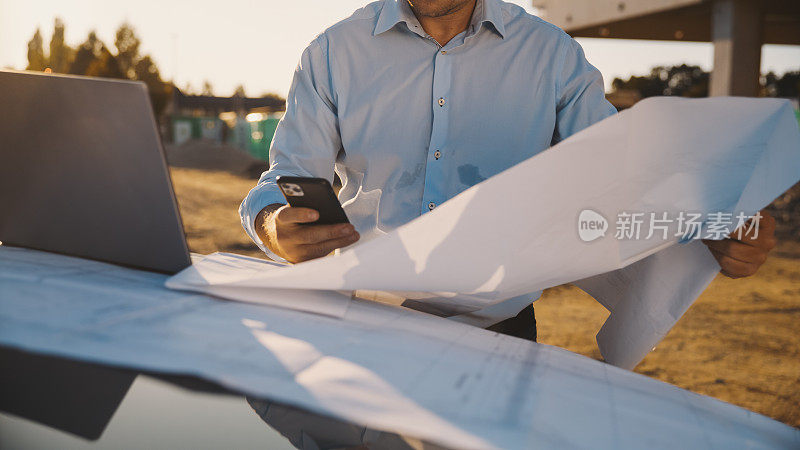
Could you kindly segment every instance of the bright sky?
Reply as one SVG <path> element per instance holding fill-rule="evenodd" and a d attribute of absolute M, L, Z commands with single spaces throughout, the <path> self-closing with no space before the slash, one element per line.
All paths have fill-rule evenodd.
<path fill-rule="evenodd" d="M 49 41 L 55 16 L 63 18 L 66 24 L 67 42 L 74 46 L 83 41 L 93 28 L 109 46 L 113 46 L 114 33 L 119 24 L 127 20 L 134 26 L 143 43 L 143 51 L 153 55 L 166 78 L 174 78 L 181 88 L 188 83 L 198 90 L 205 79 L 211 82 L 217 94 L 229 95 L 240 82 L 251 96 L 273 91 L 285 96 L 301 51 L 321 30 L 350 14 L 369 0 L 132 0 L 0 0 L 0 67 L 25 68 L 27 44 L 37 27 L 41 27 L 46 46 Z M 589 60 L 601 70 L 608 86 L 613 78 L 646 73 L 655 65 L 696 64 L 708 70 L 713 62 L 711 44 L 657 42 L 593 39 L 580 39 Z M 782 72 L 800 69 L 800 46 L 771 46 L 764 47 L 761 70 Z M 532 11 L 530 0 L 512 0 Z"/>

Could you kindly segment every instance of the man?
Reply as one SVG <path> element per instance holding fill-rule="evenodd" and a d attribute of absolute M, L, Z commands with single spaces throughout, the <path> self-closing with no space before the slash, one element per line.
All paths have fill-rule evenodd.
<path fill-rule="evenodd" d="M 601 74 L 587 62 L 580 46 L 562 30 L 501 0 L 385 0 L 371 3 L 319 35 L 304 51 L 288 96 L 286 114 L 277 129 L 270 153 L 270 167 L 240 206 L 242 222 L 249 235 L 271 257 L 294 263 L 320 257 L 338 249 L 397 227 L 430 210 L 469 187 L 532 156 L 616 112 L 605 99 Z M 343 184 L 338 196 L 353 225 L 302 225 L 317 220 L 316 211 L 286 206 L 274 179 L 280 175 L 332 178 L 334 166 Z M 774 220 L 764 213 L 758 238 L 706 242 L 728 277 L 753 275 L 774 245 Z M 540 294 L 534 292 L 454 319 L 532 340 L 536 337 L 532 302 Z M 498 198 L 498 208 L 524 208 L 525 204 L 502 204 Z"/>

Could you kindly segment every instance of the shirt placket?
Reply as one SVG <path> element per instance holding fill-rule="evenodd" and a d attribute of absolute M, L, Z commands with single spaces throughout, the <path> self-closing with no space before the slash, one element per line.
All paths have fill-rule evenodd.
<path fill-rule="evenodd" d="M 447 143 L 451 103 L 452 57 L 449 46 L 438 48 L 434 61 L 433 76 L 432 102 L 433 118 L 431 135 L 428 147 L 425 181 L 421 209 L 421 214 L 431 211 L 447 199 L 446 195 L 444 161 L 447 156 Z"/>

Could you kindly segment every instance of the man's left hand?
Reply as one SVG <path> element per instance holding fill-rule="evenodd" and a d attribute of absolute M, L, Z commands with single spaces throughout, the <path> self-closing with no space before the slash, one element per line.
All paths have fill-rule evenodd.
<path fill-rule="evenodd" d="M 775 229 L 775 219 L 767 212 L 762 210 L 757 234 L 734 231 L 725 240 L 703 240 L 704 244 L 709 248 L 721 267 L 721 273 L 731 278 L 740 278 L 754 275 L 767 258 L 767 254 L 776 246 Z M 743 225 L 746 231 L 748 225 Z"/>

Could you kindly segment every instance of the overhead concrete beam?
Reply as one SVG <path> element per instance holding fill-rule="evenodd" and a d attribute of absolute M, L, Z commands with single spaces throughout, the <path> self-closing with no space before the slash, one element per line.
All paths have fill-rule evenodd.
<path fill-rule="evenodd" d="M 539 9 L 543 17 L 550 22 L 568 31 L 572 29 L 580 29 L 633 18 L 676 9 L 703 3 L 704 0 L 568 0 L 533 0 L 533 6 Z"/>
<path fill-rule="evenodd" d="M 713 0 L 532 0 L 532 4 L 538 8 L 538 15 L 562 28 L 574 37 L 610 38 L 709 42 L 713 41 L 711 31 Z M 762 44 L 800 45 L 800 0 L 746 0 L 762 8 Z"/>

